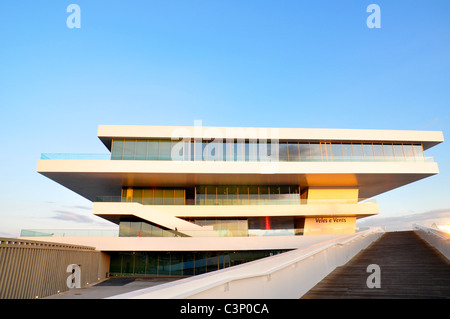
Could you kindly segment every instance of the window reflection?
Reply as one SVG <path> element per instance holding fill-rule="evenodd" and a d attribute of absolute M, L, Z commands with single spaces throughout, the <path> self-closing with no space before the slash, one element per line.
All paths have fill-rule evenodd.
<path fill-rule="evenodd" d="M 288 248 L 283 250 L 266 250 L 244 251 L 201 251 L 197 252 L 187 251 L 147 251 L 125 252 L 110 252 L 110 276 L 191 276 L 226 268 L 254 260 L 279 254 L 290 250 Z"/>
<path fill-rule="evenodd" d="M 161 160 L 184 161 L 248 161 L 252 162 L 259 161 L 289 161 L 293 162 L 306 161 L 412 161 L 424 161 L 423 144 L 394 143 L 334 142 L 319 142 L 277 141 L 232 139 L 223 141 L 219 139 L 207 140 L 171 140 L 113 139 L 111 149 L 111 160 Z"/>

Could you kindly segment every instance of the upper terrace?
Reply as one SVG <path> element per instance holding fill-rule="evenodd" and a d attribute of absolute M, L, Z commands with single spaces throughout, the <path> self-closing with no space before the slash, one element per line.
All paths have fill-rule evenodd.
<path fill-rule="evenodd" d="M 110 154 L 43 154 L 38 164 L 38 172 L 93 201 L 99 196 L 120 196 L 123 187 L 178 187 L 202 185 L 299 185 L 303 187 L 358 187 L 360 198 L 369 198 L 387 191 L 438 173 L 438 168 L 432 157 L 426 157 L 423 151 L 443 141 L 443 132 L 419 131 L 358 130 L 320 129 L 212 128 L 206 127 L 109 126 L 100 125 L 97 135 L 109 150 Z"/>

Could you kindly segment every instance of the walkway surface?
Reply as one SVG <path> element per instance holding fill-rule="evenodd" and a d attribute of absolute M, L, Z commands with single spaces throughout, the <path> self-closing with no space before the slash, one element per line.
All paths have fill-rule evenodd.
<path fill-rule="evenodd" d="M 450 262 L 441 254 L 412 231 L 404 231 L 402 232 L 388 232 L 357 255 L 345 265 L 337 268 L 301 298 L 304 299 L 318 299 L 322 298 L 333 299 L 356 298 L 364 299 L 379 298 L 389 299 L 400 298 L 421 298 L 425 299 L 450 298 Z M 375 275 L 373 271 L 368 272 L 367 267 L 373 263 L 379 266 L 380 288 L 369 288 L 366 282 L 369 276 Z"/>
<path fill-rule="evenodd" d="M 138 278 L 132 278 L 112 277 L 108 279 L 98 283 L 81 288 L 74 289 L 44 298 L 45 299 L 100 299 L 129 292 L 162 284 L 179 279 L 181 278 L 168 277 Z"/>

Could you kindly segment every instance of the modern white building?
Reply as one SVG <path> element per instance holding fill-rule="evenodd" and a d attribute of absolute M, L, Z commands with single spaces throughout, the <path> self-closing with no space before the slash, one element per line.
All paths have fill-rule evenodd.
<path fill-rule="evenodd" d="M 43 154 L 38 163 L 38 172 L 93 202 L 93 213 L 119 225 L 119 237 L 45 237 L 45 241 L 67 242 L 91 246 L 110 254 L 110 275 L 156 275 L 187 276 L 224 268 L 247 261 L 294 249 L 321 235 L 322 239 L 357 232 L 355 220 L 380 213 L 374 196 L 439 173 L 438 166 L 432 158 L 425 156 L 425 151 L 443 141 L 443 132 L 339 129 L 262 128 L 204 127 L 197 125 L 191 127 L 129 126 L 101 125 L 98 129 L 98 136 L 110 153 L 105 156 L 61 154 Z"/>

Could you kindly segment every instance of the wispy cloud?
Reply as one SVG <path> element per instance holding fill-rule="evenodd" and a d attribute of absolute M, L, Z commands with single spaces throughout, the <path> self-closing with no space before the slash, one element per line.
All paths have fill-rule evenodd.
<path fill-rule="evenodd" d="M 65 207 L 73 209 L 80 209 L 85 210 L 92 211 L 92 207 L 79 205 L 73 205 L 71 206 L 65 206 Z"/>
<path fill-rule="evenodd" d="M 370 217 L 362 219 L 358 221 L 358 226 L 362 227 L 373 226 L 378 226 L 385 227 L 386 231 L 403 230 L 407 230 L 412 229 L 412 224 L 421 224 L 426 226 L 430 226 L 434 223 L 437 225 L 441 225 L 450 223 L 450 208 L 448 209 L 436 209 L 421 213 L 398 216 L 388 217 L 383 217 L 380 213 L 380 215 Z"/>
<path fill-rule="evenodd" d="M 55 210 L 55 215 L 50 218 L 65 221 L 69 221 L 79 223 L 95 223 L 94 219 L 90 217 L 83 215 L 67 211 L 59 210 Z"/>

